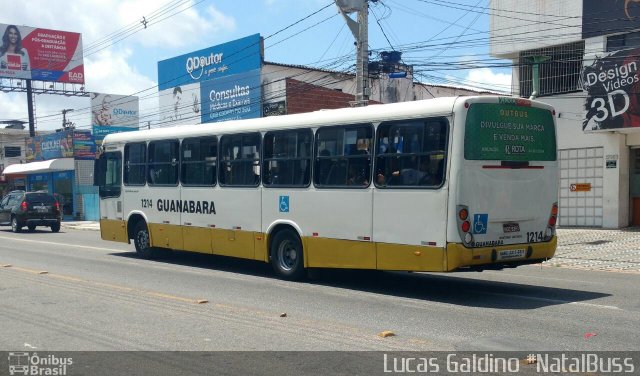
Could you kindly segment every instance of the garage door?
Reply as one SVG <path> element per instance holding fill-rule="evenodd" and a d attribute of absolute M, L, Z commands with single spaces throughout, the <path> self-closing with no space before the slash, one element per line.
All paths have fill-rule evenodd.
<path fill-rule="evenodd" d="M 559 226 L 573 226 L 602 227 L 603 219 L 603 148 L 564 149 L 559 151 L 560 177 L 559 212 Z"/>

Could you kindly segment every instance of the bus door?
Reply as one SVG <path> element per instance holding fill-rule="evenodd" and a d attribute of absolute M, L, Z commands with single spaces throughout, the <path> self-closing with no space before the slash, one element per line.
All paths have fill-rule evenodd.
<path fill-rule="evenodd" d="M 128 241 L 126 230 L 126 220 L 123 216 L 122 157 L 121 151 L 107 151 L 101 155 L 95 164 L 94 173 L 94 185 L 99 186 L 100 210 L 100 226 L 102 239 L 126 242 Z"/>
<path fill-rule="evenodd" d="M 309 235 L 306 243 L 307 255 L 306 263 L 310 267 L 332 267 L 374 269 L 376 264 L 375 246 L 372 240 L 372 189 L 371 177 L 373 126 L 368 124 L 327 127 L 318 129 L 315 142 L 314 179 L 315 192 L 307 197 L 289 202 L 289 211 L 296 214 L 296 218 Z"/>
<path fill-rule="evenodd" d="M 138 195 L 130 195 L 135 199 L 131 202 L 126 201 L 127 210 L 138 208 L 147 215 L 152 245 L 158 247 L 173 249 L 183 249 L 182 212 L 190 211 L 192 205 L 182 197 L 178 184 L 179 178 L 179 140 L 163 140 L 149 142 L 147 151 L 146 186 L 141 188 Z"/>
<path fill-rule="evenodd" d="M 212 253 L 217 254 L 251 259 L 255 258 L 255 233 L 261 231 L 261 210 L 262 202 L 261 193 L 258 187 L 260 183 L 260 151 L 261 137 L 260 133 L 247 133 L 221 136 L 220 144 L 219 184 L 225 188 L 216 191 L 216 227 L 212 233 Z"/>
<path fill-rule="evenodd" d="M 446 175 L 449 123 L 446 118 L 439 117 L 418 120 L 386 122 L 379 125 L 376 140 L 375 182 L 376 186 L 373 199 L 373 238 L 377 245 L 378 269 L 419 270 L 441 270 L 446 244 L 447 192 Z"/>
<path fill-rule="evenodd" d="M 184 246 L 183 250 L 204 253 L 212 253 L 212 240 L 218 224 L 216 213 L 216 192 L 215 187 L 217 183 L 217 138 L 212 136 L 184 138 L 181 144 L 181 159 L 182 209 L 181 220 Z"/>

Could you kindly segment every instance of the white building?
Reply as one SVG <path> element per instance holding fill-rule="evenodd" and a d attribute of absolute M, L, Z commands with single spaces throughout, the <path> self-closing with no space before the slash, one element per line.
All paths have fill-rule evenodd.
<path fill-rule="evenodd" d="M 16 188 L 20 188 L 24 189 L 24 185 L 16 187 L 9 186 L 8 182 L 5 177 L 1 174 L 5 167 L 15 164 L 25 163 L 26 159 L 25 151 L 26 149 L 26 142 L 29 138 L 29 134 L 28 130 L 6 128 L 2 128 L 0 131 L 0 197 L 3 191 Z"/>
<path fill-rule="evenodd" d="M 556 108 L 560 170 L 559 226 L 585 226 L 615 228 L 640 225 L 640 90 L 638 68 L 640 64 L 640 3 L 627 1 L 577 0 L 550 1 L 546 0 L 492 0 L 490 4 L 491 14 L 490 34 L 491 56 L 513 60 L 512 90 L 515 96 L 529 97 L 534 89 L 535 66 L 539 69 L 538 100 L 551 104 Z"/>

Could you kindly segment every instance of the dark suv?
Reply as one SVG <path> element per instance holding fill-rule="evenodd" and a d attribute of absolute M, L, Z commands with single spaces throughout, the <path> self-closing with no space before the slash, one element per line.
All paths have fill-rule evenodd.
<path fill-rule="evenodd" d="M 41 192 L 12 191 L 0 200 L 0 225 L 11 225 L 13 232 L 20 232 L 25 225 L 31 233 L 38 226 L 45 226 L 50 227 L 53 232 L 59 232 L 61 224 L 61 210 L 60 205 L 52 194 Z"/>

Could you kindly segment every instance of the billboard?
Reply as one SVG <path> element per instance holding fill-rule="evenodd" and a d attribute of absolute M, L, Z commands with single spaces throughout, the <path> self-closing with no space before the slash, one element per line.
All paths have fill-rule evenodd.
<path fill-rule="evenodd" d="M 584 39 L 596 36 L 607 35 L 630 31 L 640 28 L 640 2 L 633 0 L 611 0 L 607 1 L 597 0 L 583 0 L 582 37 Z"/>
<path fill-rule="evenodd" d="M 27 162 L 46 160 L 61 158 L 88 159 L 95 159 L 96 145 L 90 130 L 68 130 L 34 137 L 27 140 L 26 158 Z"/>
<path fill-rule="evenodd" d="M 90 93 L 91 103 L 93 135 L 95 140 L 99 145 L 107 134 L 138 130 L 139 124 L 139 98 L 136 96 L 127 96 L 111 94 L 97 93 Z"/>
<path fill-rule="evenodd" d="M 158 62 L 158 72 L 160 116 L 160 123 L 183 124 L 191 124 L 201 122 L 211 122 L 241 118 L 260 117 L 261 113 L 260 105 L 261 93 L 262 39 L 258 33 L 250 36 L 169 59 Z M 218 111 L 223 111 L 224 114 L 214 115 Z M 244 106 L 237 103 L 241 99 Z M 251 91 L 244 91 L 248 86 Z M 214 97 L 210 96 L 213 91 Z"/>
<path fill-rule="evenodd" d="M 96 144 L 94 139 L 90 131 L 85 131 L 73 130 L 73 155 L 74 159 L 79 160 L 90 160 L 95 159 L 96 148 Z"/>
<path fill-rule="evenodd" d="M 262 112 L 261 101 L 261 90 L 260 69 L 250 71 L 203 82 L 201 86 L 202 110 L 201 123 L 214 122 L 261 117 Z"/>
<path fill-rule="evenodd" d="M 583 130 L 588 131 L 606 130 L 623 128 L 640 127 L 640 76 L 638 70 L 640 63 L 640 49 L 620 51 L 595 57 L 591 65 L 587 65 L 586 60 L 582 75 L 583 88 L 586 93 L 585 109 L 587 113 L 583 123 Z"/>
<path fill-rule="evenodd" d="M 0 47 L 0 77 L 49 81 L 84 84 L 84 71 L 81 34 L 55 30 L 4 24 L 0 24 L 0 31 L 2 35 L 2 43 Z"/>
<path fill-rule="evenodd" d="M 73 131 L 63 131 L 35 137 L 29 139 L 27 143 L 26 158 L 27 162 L 55 159 L 58 158 L 71 158 L 74 156 L 73 145 Z"/>

